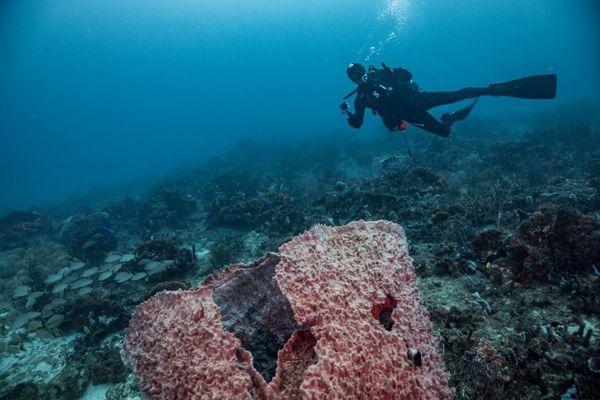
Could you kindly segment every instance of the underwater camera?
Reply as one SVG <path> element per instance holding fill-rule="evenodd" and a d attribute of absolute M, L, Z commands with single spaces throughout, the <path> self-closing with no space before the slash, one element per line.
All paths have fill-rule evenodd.
<path fill-rule="evenodd" d="M 348 112 L 349 108 L 349 104 L 347 102 L 343 102 L 343 103 L 339 105 L 340 111 L 341 109 L 342 114 L 346 114 Z"/>

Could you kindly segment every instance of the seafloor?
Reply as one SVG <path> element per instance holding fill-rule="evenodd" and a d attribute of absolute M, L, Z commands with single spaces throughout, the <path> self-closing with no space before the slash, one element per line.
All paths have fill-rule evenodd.
<path fill-rule="evenodd" d="M 233 262 L 254 260 L 317 223 L 340 225 L 353 220 L 387 219 L 405 227 L 424 298 L 441 343 L 456 399 L 594 399 L 600 392 L 600 149 L 600 123 L 566 109 L 527 120 L 472 122 L 462 125 L 452 139 L 440 140 L 414 129 L 408 132 L 414 158 L 409 156 L 400 134 L 354 132 L 268 144 L 248 140 L 197 168 L 169 175 L 140 194 L 99 191 L 50 208 L 10 212 L 0 219 L 0 399 L 142 399 L 134 376 L 123 365 L 120 354 L 123 331 L 136 305 L 159 290 L 191 287 L 212 271 Z"/>

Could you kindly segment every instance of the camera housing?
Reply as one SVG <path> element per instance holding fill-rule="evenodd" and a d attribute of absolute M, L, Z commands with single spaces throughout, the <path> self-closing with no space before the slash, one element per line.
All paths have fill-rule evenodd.
<path fill-rule="evenodd" d="M 339 105 L 340 109 L 342 112 L 342 114 L 344 114 L 348 112 L 349 108 L 349 104 L 347 102 L 343 102 L 343 103 Z"/>

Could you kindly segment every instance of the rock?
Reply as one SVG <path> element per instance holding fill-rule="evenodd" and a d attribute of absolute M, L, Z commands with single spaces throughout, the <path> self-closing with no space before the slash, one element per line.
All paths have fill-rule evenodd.
<path fill-rule="evenodd" d="M 118 383 L 114 385 L 110 388 L 106 394 L 106 400 L 143 400 L 142 396 L 139 392 L 139 385 L 136 378 L 134 374 L 129 374 L 126 381 L 122 383 Z"/>
<path fill-rule="evenodd" d="M 76 399 L 80 398 L 67 386 L 59 385 L 55 380 L 66 367 L 76 339 L 75 335 L 56 338 L 46 330 L 37 330 L 36 336 L 24 342 L 20 350 L 12 356 L 3 359 L 2 366 L 2 380 L 3 384 L 0 388 L 0 398 L 4 399 L 19 400 L 42 399 Z M 60 395 L 50 391 L 59 389 L 71 392 L 70 396 Z M 79 375 L 83 375 L 81 369 L 78 369 Z"/>

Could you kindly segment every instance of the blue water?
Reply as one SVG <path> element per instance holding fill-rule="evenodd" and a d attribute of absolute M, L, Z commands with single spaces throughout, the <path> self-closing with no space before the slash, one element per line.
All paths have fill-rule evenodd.
<path fill-rule="evenodd" d="M 410 69 L 424 90 L 453 89 L 471 85 L 482 85 L 533 74 L 554 72 L 559 75 L 559 96 L 554 102 L 537 102 L 500 98 L 484 98 L 475 110 L 479 116 L 530 113 L 574 102 L 598 103 L 600 88 L 600 17 L 598 1 L 540 0 L 440 0 L 436 1 L 310 0 L 239 0 L 149 0 L 57 1 L 3 0 L 0 5 L 0 210 L 51 204 L 94 187 L 121 184 L 157 177 L 184 165 L 194 165 L 227 149 L 242 137 L 283 139 L 309 135 L 320 136 L 335 132 L 366 135 L 386 133 L 379 120 L 369 116 L 361 132 L 351 130 L 336 108 L 352 85 L 345 76 L 345 66 L 352 61 L 377 64 L 382 61 Z M 410 134 L 427 134 L 413 130 Z"/>

